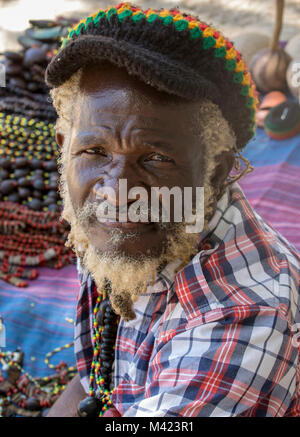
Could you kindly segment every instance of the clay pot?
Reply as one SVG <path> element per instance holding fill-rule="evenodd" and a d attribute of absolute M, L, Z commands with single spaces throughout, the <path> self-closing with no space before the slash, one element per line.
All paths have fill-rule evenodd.
<path fill-rule="evenodd" d="M 259 51 L 253 58 L 250 64 L 250 70 L 253 79 L 259 91 L 266 93 L 275 90 L 284 91 L 287 89 L 286 76 L 287 69 L 291 59 L 289 55 L 282 49 L 272 50 L 268 48 Z"/>

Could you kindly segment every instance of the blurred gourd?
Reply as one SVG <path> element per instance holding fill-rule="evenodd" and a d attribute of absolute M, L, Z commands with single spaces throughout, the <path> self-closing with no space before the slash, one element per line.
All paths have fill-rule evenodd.
<path fill-rule="evenodd" d="M 253 57 L 257 52 L 257 51 L 270 46 L 270 38 L 268 35 L 261 32 L 255 32 L 254 30 L 245 33 L 241 33 L 232 38 L 234 42 L 236 48 L 242 55 L 244 62 L 249 66 Z"/>
<path fill-rule="evenodd" d="M 285 91 L 287 87 L 286 78 L 286 74 L 288 66 L 291 60 L 291 58 L 286 51 L 279 46 L 279 39 L 282 27 L 284 4 L 284 0 L 276 0 L 276 22 L 270 47 L 260 50 L 252 59 L 250 65 L 250 71 L 254 81 L 259 91 L 266 93 L 274 90 Z"/>

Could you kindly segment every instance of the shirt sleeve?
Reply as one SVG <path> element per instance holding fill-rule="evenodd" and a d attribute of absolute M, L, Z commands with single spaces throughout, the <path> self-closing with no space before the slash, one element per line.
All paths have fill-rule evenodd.
<path fill-rule="evenodd" d="M 293 343 L 288 323 L 278 310 L 270 307 L 248 306 L 240 306 L 222 311 L 218 310 L 211 311 L 204 322 L 192 320 L 185 331 L 174 335 L 170 340 L 164 342 L 150 362 L 146 388 L 140 397 L 132 398 L 132 403 L 122 416 L 177 417 L 250 416 L 283 416 L 291 403 L 296 389 L 296 366 L 298 353 Z M 137 385 L 135 392 L 140 392 Z"/>

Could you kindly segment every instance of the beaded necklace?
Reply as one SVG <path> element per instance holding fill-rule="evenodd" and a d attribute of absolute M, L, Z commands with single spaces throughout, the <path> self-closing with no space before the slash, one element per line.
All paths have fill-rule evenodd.
<path fill-rule="evenodd" d="M 19 287 L 24 287 L 28 283 L 23 279 L 35 279 L 38 275 L 38 271 L 32 267 L 44 266 L 55 268 L 59 268 L 74 262 L 74 255 L 72 250 L 65 246 L 68 230 L 66 223 L 60 220 L 59 213 L 49 211 L 45 212 L 33 211 L 25 206 L 10 202 L 0 202 L 0 279 Z"/>
<path fill-rule="evenodd" d="M 65 362 L 61 361 L 58 365 L 51 364 L 49 360 L 53 355 L 73 346 L 73 342 L 57 348 L 46 354 L 45 362 L 49 368 L 57 372 L 51 376 L 39 377 L 32 377 L 21 365 L 23 353 L 19 348 L 14 352 L 4 352 L 0 350 L 0 361 L 3 367 L 3 370 L 7 370 L 9 376 L 6 380 L 0 371 L 0 391 L 2 396 L 0 396 L 0 417 L 12 414 L 17 414 L 23 416 L 41 416 L 41 409 L 47 409 L 52 406 L 59 396 L 64 390 L 66 386 L 74 376 L 76 371 L 76 366 L 68 366 Z"/>
<path fill-rule="evenodd" d="M 78 408 L 78 413 L 80 417 L 86 417 L 90 416 L 102 417 L 105 412 L 112 404 L 110 396 L 115 391 L 115 387 L 111 389 L 112 369 L 114 358 L 115 340 L 120 317 L 113 312 L 109 300 L 106 296 L 106 290 L 97 297 L 93 315 L 93 336 L 94 348 L 93 359 L 91 367 L 90 377 L 89 396 L 79 403 Z"/>

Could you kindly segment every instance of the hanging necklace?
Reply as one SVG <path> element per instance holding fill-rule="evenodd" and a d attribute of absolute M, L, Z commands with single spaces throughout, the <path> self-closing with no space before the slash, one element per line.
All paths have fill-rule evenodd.
<path fill-rule="evenodd" d="M 115 389 L 111 388 L 112 382 L 112 375 L 114 359 L 114 353 L 116 336 L 120 317 L 112 310 L 109 299 L 106 296 L 106 290 L 102 294 L 97 297 L 96 304 L 93 313 L 93 335 L 94 349 L 93 358 L 90 375 L 89 396 L 80 402 L 78 406 L 78 415 L 81 417 L 101 417 L 112 403 L 110 397 Z"/>

